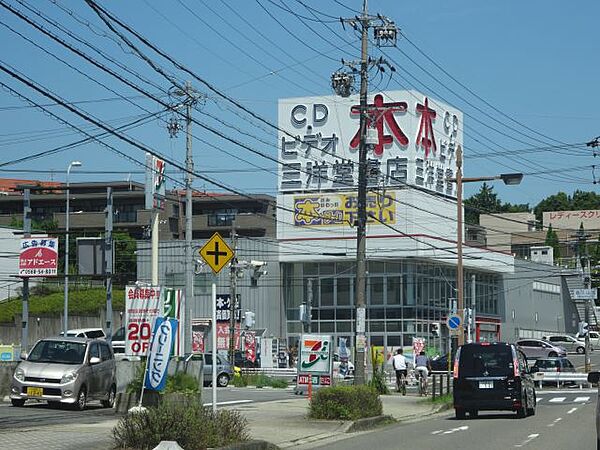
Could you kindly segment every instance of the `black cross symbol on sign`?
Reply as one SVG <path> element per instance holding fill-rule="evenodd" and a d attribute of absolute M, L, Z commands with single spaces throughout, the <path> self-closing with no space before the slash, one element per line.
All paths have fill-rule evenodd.
<path fill-rule="evenodd" d="M 212 256 L 214 256 L 214 261 L 215 266 L 219 266 L 219 257 L 222 256 L 226 257 L 229 255 L 228 252 L 224 251 L 219 251 L 219 243 L 220 242 L 216 241 L 214 246 L 214 250 L 207 251 L 206 254 Z"/>

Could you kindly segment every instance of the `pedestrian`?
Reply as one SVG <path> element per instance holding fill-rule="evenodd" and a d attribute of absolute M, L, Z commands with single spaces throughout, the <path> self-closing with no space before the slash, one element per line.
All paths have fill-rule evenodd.
<path fill-rule="evenodd" d="M 400 392 L 401 388 L 406 379 L 407 375 L 407 360 L 403 353 L 403 349 L 399 348 L 394 356 L 392 360 L 392 365 L 395 371 L 396 377 L 396 383 L 397 391 Z"/>

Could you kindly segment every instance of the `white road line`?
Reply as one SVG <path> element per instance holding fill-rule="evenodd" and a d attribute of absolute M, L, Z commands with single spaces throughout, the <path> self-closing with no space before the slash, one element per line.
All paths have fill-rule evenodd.
<path fill-rule="evenodd" d="M 579 397 L 575 398 L 574 402 L 586 402 L 590 400 L 590 398 L 589 396 L 585 396 L 583 397 Z"/>
<path fill-rule="evenodd" d="M 554 403 L 559 403 L 563 402 L 566 398 L 567 397 L 555 397 L 551 399 L 548 401 Z"/>
<path fill-rule="evenodd" d="M 516 444 L 515 447 L 522 447 L 530 442 L 539 436 L 539 434 L 530 434 L 527 439 L 520 444 Z"/>
<path fill-rule="evenodd" d="M 592 394 L 597 392 L 597 389 L 590 389 L 584 388 L 586 389 L 573 389 L 571 393 L 570 391 L 569 393 L 570 389 L 565 389 L 559 390 L 555 389 L 551 390 L 541 390 L 538 392 L 542 395 L 555 394 L 561 394 L 563 395 L 568 393 L 579 394 Z"/>
<path fill-rule="evenodd" d="M 579 408 L 575 407 L 571 409 L 567 412 L 567 414 L 571 414 L 577 410 Z"/>
<path fill-rule="evenodd" d="M 453 428 L 449 430 L 443 432 L 443 434 L 452 434 L 458 431 L 465 431 L 470 427 L 466 426 L 460 426 L 462 427 Z"/>
<path fill-rule="evenodd" d="M 554 420 L 553 423 L 547 425 L 548 427 L 552 427 L 558 423 L 558 422 L 562 420 L 562 418 L 558 418 Z"/>
<path fill-rule="evenodd" d="M 217 405 L 220 406 L 230 405 L 239 404 L 249 403 L 254 402 L 251 400 L 233 400 L 235 401 L 231 401 L 217 402 Z M 209 403 L 204 403 L 203 406 L 212 406 L 212 402 L 207 402 Z"/>
<path fill-rule="evenodd" d="M 443 432 L 443 430 L 437 430 L 430 433 L 433 435 L 435 435 Z"/>

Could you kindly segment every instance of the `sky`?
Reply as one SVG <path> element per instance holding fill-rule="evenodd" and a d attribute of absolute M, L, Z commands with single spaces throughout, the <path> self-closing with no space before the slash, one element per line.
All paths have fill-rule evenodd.
<path fill-rule="evenodd" d="M 193 140 L 194 169 L 204 179 L 196 178 L 193 187 L 212 192 L 277 193 L 277 103 L 280 98 L 331 95 L 330 74 L 342 67 L 341 61 L 360 58 L 359 38 L 354 30 L 342 27 L 338 17 L 353 17 L 362 7 L 362 0 L 240 0 L 98 1 L 100 5 L 171 58 L 171 62 L 117 26 L 148 59 L 143 60 L 101 20 L 86 3 L 55 0 L 4 0 L 0 1 L 0 63 L 6 70 L 0 71 L 0 177 L 64 181 L 69 162 L 79 160 L 83 167 L 71 169 L 70 182 L 133 180 L 143 182 L 144 149 L 150 149 L 182 167 L 185 163 L 185 135 L 170 137 L 166 124 L 177 116 L 164 107 L 179 103 L 173 85 L 191 81 L 199 97 L 194 109 Z M 451 105 L 464 113 L 465 176 L 473 177 L 520 171 L 526 175 L 520 186 L 493 185 L 504 201 L 536 205 L 542 198 L 560 191 L 571 193 L 576 189 L 595 191 L 595 177 L 600 177 L 593 151 L 584 144 L 600 134 L 600 93 L 598 86 L 600 39 L 597 29 L 600 6 L 598 1 L 561 2 L 552 0 L 485 2 L 474 0 L 413 2 L 394 0 L 368 1 L 369 13 L 383 15 L 394 21 L 402 33 L 395 48 L 369 48 L 373 57 L 383 56 L 396 70 L 392 77 L 371 79 L 370 91 L 413 89 Z M 64 146 L 102 133 L 97 124 L 124 128 L 120 133 L 127 137 L 103 136 L 72 148 Z M 182 188 L 183 172 L 167 162 L 168 188 Z M 31 85 L 56 97 L 96 123 L 95 125 L 34 89 Z M 30 25 L 18 13 L 76 51 L 72 51 Z M 467 185 L 466 196 L 478 191 L 478 185 Z M 97 65 L 75 54 L 81 52 Z"/>

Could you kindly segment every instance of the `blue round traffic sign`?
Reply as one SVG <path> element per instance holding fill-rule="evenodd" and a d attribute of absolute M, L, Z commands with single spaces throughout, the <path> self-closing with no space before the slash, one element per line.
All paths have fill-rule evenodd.
<path fill-rule="evenodd" d="M 456 330 L 460 328 L 462 321 L 461 317 L 455 314 L 453 314 L 448 316 L 446 323 L 449 329 L 452 330 Z"/>

